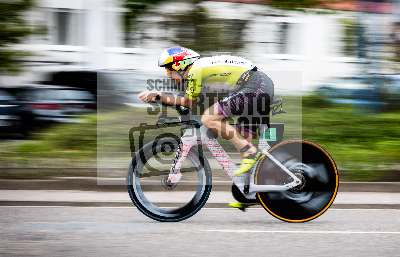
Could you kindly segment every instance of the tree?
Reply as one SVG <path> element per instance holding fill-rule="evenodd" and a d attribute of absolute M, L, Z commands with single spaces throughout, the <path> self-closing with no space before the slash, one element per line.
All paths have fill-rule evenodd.
<path fill-rule="evenodd" d="M 124 0 L 123 5 L 123 7 L 127 9 L 127 12 L 124 14 L 123 21 L 125 32 L 125 43 L 127 47 L 131 46 L 133 41 L 132 34 L 135 33 L 137 20 L 138 16 L 142 14 L 151 6 L 159 3 L 165 0 Z"/>
<path fill-rule="evenodd" d="M 32 34 L 41 32 L 42 30 L 37 27 L 31 26 L 25 18 L 25 13 L 34 6 L 34 0 L 1 0 L 0 5 L 0 74 L 9 73 L 19 73 L 22 69 L 21 63 L 22 63 L 24 57 L 31 55 L 29 52 L 23 51 L 18 51 L 12 48 L 13 45 L 21 43 L 24 38 Z"/>
<path fill-rule="evenodd" d="M 315 7 L 319 5 L 322 1 L 320 0 L 266 0 L 266 3 L 268 3 L 273 7 L 283 9 L 288 9 L 309 8 Z"/>
<path fill-rule="evenodd" d="M 191 5 L 191 9 L 184 12 L 179 12 L 179 8 L 174 15 L 169 15 L 167 20 L 162 23 L 166 31 L 170 30 L 171 33 L 167 40 L 179 45 L 194 49 L 199 52 L 220 51 L 236 51 L 242 48 L 244 44 L 242 38 L 247 22 L 242 20 L 212 18 L 204 7 L 200 6 L 201 0 L 188 0 Z M 164 0 L 124 0 L 123 6 L 127 11 L 124 15 L 123 19 L 125 32 L 125 44 L 129 47 L 133 46 L 135 36 L 138 32 L 138 17 L 151 7 L 157 4 L 161 4 Z"/>
<path fill-rule="evenodd" d="M 235 19 L 224 19 L 212 18 L 209 14 L 206 9 L 194 3 L 191 10 L 184 13 L 177 13 L 171 17 L 171 21 L 165 22 L 166 30 L 171 29 L 176 32 L 168 39 L 176 44 L 191 48 L 197 51 L 202 52 L 225 51 L 234 52 L 241 49 L 244 45 L 243 36 L 247 21 Z"/>

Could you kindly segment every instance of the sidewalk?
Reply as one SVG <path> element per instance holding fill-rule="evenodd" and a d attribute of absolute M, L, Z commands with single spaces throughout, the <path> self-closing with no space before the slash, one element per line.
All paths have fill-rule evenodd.
<path fill-rule="evenodd" d="M 0 179 L 0 190 L 72 190 L 93 191 L 122 192 L 126 192 L 125 179 L 123 178 L 108 178 L 86 177 L 55 177 L 50 179 Z M 381 192 L 400 193 L 400 182 L 346 182 L 340 181 L 339 192 Z M 212 191 L 230 191 L 231 189 L 232 182 L 223 176 L 213 178 L 212 186 L 213 185 Z"/>
<path fill-rule="evenodd" d="M 14 205 L 37 206 L 51 206 L 55 205 L 60 206 L 133 206 L 127 192 L 109 192 L 66 190 L 0 190 L 0 205 L 5 206 Z M 400 209 L 400 193 L 366 192 L 339 192 L 334 202 L 334 208 L 381 208 Z M 149 192 L 145 195 L 152 201 L 163 204 L 167 204 L 186 203 L 191 197 L 190 192 L 181 191 L 175 192 L 166 191 L 164 192 Z M 234 201 L 230 192 L 224 191 L 213 191 L 207 203 L 209 207 L 225 207 L 228 202 Z"/>

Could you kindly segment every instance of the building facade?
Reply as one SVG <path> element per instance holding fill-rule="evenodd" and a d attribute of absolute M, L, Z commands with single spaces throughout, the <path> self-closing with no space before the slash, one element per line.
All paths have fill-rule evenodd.
<path fill-rule="evenodd" d="M 157 70 L 156 61 L 162 48 L 178 44 L 195 44 L 200 30 L 202 36 L 211 39 L 207 42 L 212 48 L 215 39 L 216 50 L 206 48 L 202 51 L 205 55 L 220 54 L 238 54 L 253 60 L 259 67 L 271 74 L 276 84 L 281 85 L 285 91 L 298 90 L 300 83 L 303 90 L 309 90 L 320 81 L 330 77 L 356 74 L 365 71 L 362 65 L 363 61 L 356 51 L 351 51 L 351 44 L 358 40 L 355 30 L 347 31 L 346 22 L 352 24 L 360 20 L 359 14 L 352 12 L 311 11 L 307 12 L 285 12 L 272 9 L 264 5 L 207 1 L 195 6 L 185 2 L 175 2 L 153 6 L 142 15 L 138 15 L 134 32 L 126 32 L 123 23 L 124 16 L 129 10 L 123 8 L 120 0 L 40 0 L 37 7 L 29 13 L 29 19 L 35 24 L 45 25 L 48 32 L 44 35 L 32 37 L 16 48 L 32 51 L 36 54 L 27 61 L 27 71 L 20 76 L 21 81 L 36 80 L 42 71 L 65 69 L 133 69 L 146 71 Z M 378 29 L 384 39 L 387 33 L 382 28 L 389 28 L 394 15 L 386 14 L 378 14 L 373 17 L 373 25 L 364 24 L 368 28 Z M 197 24 L 194 16 L 186 27 L 187 16 L 179 17 L 188 13 L 201 16 L 209 26 L 204 32 L 201 28 L 202 24 Z M 210 29 L 216 30 L 215 36 L 205 33 Z M 292 74 L 296 79 L 288 80 L 287 74 Z M 374 51 L 383 50 L 378 47 Z M 369 32 L 375 35 L 376 31 Z"/>

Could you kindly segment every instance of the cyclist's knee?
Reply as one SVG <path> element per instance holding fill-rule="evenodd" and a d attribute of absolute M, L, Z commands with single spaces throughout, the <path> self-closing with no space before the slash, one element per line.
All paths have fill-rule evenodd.
<path fill-rule="evenodd" d="M 217 111 L 217 107 L 214 105 L 204 111 L 203 115 L 201 117 L 201 121 L 206 127 L 211 128 L 212 128 L 218 125 L 224 117 L 221 116 Z"/>
<path fill-rule="evenodd" d="M 218 116 L 218 115 L 206 113 L 202 115 L 201 120 L 201 121 L 206 127 L 211 128 L 216 126 L 220 120 Z"/>

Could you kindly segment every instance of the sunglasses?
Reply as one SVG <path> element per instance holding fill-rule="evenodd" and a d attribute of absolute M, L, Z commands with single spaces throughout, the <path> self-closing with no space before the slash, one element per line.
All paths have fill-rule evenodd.
<path fill-rule="evenodd" d="M 172 71 L 174 70 L 172 67 L 173 64 L 171 63 L 172 64 L 168 64 L 163 67 L 167 69 L 169 70 Z"/>

